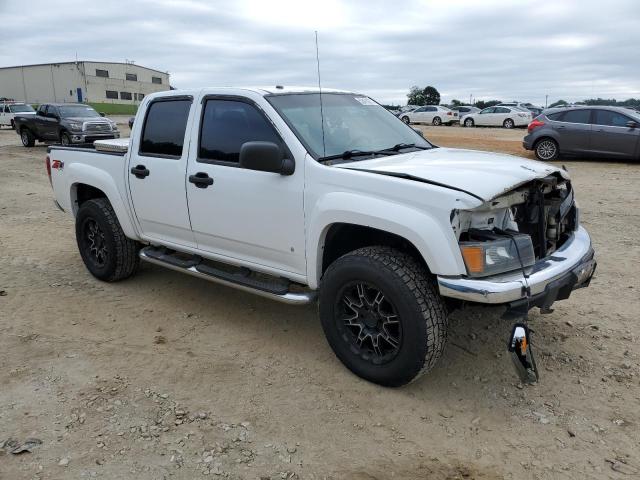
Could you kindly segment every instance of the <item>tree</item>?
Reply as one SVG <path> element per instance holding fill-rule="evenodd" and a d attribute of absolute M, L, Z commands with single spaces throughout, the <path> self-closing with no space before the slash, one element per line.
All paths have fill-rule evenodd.
<path fill-rule="evenodd" d="M 559 100 L 549 105 L 549 108 L 551 108 L 559 106 L 567 105 L 569 103 L 564 100 Z"/>
<path fill-rule="evenodd" d="M 408 99 L 407 104 L 410 105 L 417 105 L 421 106 L 426 104 L 424 98 L 423 89 L 417 86 L 412 86 L 408 95 L 407 96 Z"/>
<path fill-rule="evenodd" d="M 464 103 L 457 99 L 452 99 L 450 103 L 450 107 L 457 107 L 463 105 L 463 104 Z"/>
<path fill-rule="evenodd" d="M 407 96 L 409 105 L 440 105 L 440 95 L 436 88 L 432 86 L 428 86 L 423 89 L 417 86 L 412 86 L 408 95 Z"/>
<path fill-rule="evenodd" d="M 423 91 L 426 106 L 427 105 L 440 105 L 440 95 L 436 88 L 432 86 L 427 86 Z"/>
<path fill-rule="evenodd" d="M 494 100 L 484 101 L 480 100 L 475 102 L 474 106 L 481 109 L 487 108 L 502 103 L 502 101 L 498 100 Z"/>

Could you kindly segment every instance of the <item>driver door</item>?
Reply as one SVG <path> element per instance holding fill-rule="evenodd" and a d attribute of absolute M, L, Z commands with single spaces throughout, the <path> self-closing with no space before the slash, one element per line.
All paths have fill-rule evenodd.
<path fill-rule="evenodd" d="M 495 107 L 490 107 L 482 110 L 476 117 L 476 125 L 483 126 L 488 126 L 493 125 L 492 121 L 495 116 Z"/>
<path fill-rule="evenodd" d="M 245 142 L 262 141 L 277 143 L 286 154 L 291 155 L 274 125 L 261 108 L 247 97 L 207 96 L 198 105 L 197 118 L 201 118 L 201 125 L 192 132 L 186 187 L 191 223 L 198 249 L 217 255 L 222 261 L 249 263 L 260 267 L 306 275 L 304 225 L 304 158 L 298 158 L 294 173 L 290 175 L 239 168 L 239 150 Z"/>

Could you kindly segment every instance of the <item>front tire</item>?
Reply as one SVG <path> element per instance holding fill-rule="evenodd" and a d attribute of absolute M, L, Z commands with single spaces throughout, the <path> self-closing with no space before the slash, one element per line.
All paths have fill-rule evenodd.
<path fill-rule="evenodd" d="M 438 126 L 442 125 L 442 121 L 440 117 L 437 116 L 433 118 L 432 123 L 434 126 Z"/>
<path fill-rule="evenodd" d="M 444 304 L 424 268 L 412 257 L 391 247 L 375 246 L 358 249 L 341 257 L 330 265 L 323 277 L 320 290 L 319 305 L 320 318 L 327 339 L 336 356 L 355 374 L 367 380 L 385 386 L 397 387 L 409 383 L 430 370 L 441 356 L 446 342 L 447 316 Z"/>
<path fill-rule="evenodd" d="M 474 127 L 474 120 L 471 118 L 466 118 L 464 122 L 464 126 L 469 128 Z"/>
<path fill-rule="evenodd" d="M 559 149 L 558 145 L 556 141 L 550 138 L 542 138 L 536 143 L 534 151 L 537 158 L 542 161 L 551 161 L 555 160 L 559 158 Z"/>
<path fill-rule="evenodd" d="M 506 129 L 510 129 L 514 128 L 515 124 L 513 120 L 509 118 L 506 118 L 503 123 L 503 127 Z"/>
<path fill-rule="evenodd" d="M 14 120 L 12 118 L 10 121 L 10 125 L 13 130 L 15 130 L 16 129 Z"/>
<path fill-rule="evenodd" d="M 60 135 L 60 143 L 65 146 L 68 146 L 72 144 L 70 135 L 66 132 L 62 132 Z"/>
<path fill-rule="evenodd" d="M 139 244 L 125 236 L 111 205 L 105 197 L 89 200 L 82 204 L 76 216 L 76 237 L 79 250 L 86 267 L 92 275 L 101 280 L 109 282 L 121 280 L 129 277 L 135 273 L 139 265 Z"/>
<path fill-rule="evenodd" d="M 22 143 L 24 147 L 33 147 L 35 143 L 35 138 L 31 132 L 26 128 L 24 128 L 20 133 Z"/>
<path fill-rule="evenodd" d="M 408 116 L 403 116 L 401 119 L 404 123 L 408 125 L 410 124 L 410 120 Z"/>

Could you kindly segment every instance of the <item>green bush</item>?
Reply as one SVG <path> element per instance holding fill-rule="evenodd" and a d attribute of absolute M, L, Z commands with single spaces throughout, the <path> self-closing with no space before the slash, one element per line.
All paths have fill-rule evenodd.
<path fill-rule="evenodd" d="M 106 115 L 129 115 L 133 116 L 136 114 L 138 106 L 130 104 L 123 104 L 101 103 L 88 103 L 98 112 L 102 112 Z"/>

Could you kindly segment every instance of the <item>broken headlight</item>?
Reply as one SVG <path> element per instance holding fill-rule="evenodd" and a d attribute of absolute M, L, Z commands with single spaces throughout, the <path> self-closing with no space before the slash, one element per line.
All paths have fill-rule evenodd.
<path fill-rule="evenodd" d="M 460 242 L 460 248 L 469 277 L 483 277 L 511 271 L 533 265 L 535 261 L 535 256 L 532 241 L 529 235 L 516 233 L 498 234 L 491 231 L 471 231 L 470 240 Z"/>

